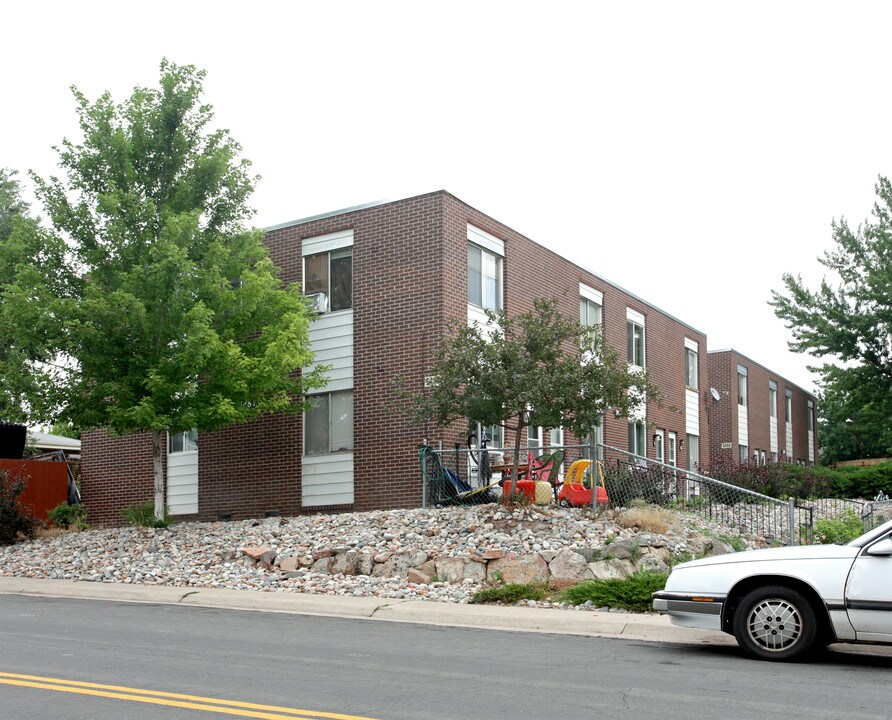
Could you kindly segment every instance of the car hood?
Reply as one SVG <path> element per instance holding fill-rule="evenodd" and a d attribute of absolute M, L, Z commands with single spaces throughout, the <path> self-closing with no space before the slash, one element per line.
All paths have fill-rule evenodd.
<path fill-rule="evenodd" d="M 731 553 L 703 558 L 675 565 L 673 570 L 738 563 L 774 561 L 835 559 L 848 558 L 853 558 L 859 553 L 860 549 L 846 545 L 830 545 L 795 546 L 771 548 Z"/>

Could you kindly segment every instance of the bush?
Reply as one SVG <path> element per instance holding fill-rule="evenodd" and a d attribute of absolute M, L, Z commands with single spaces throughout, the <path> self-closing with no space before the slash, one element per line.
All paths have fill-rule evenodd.
<path fill-rule="evenodd" d="M 892 461 L 869 466 L 848 466 L 835 469 L 832 474 L 835 493 L 837 497 L 874 499 L 880 492 L 892 497 Z"/>
<path fill-rule="evenodd" d="M 48 512 L 48 518 L 53 525 L 65 529 L 72 529 L 80 531 L 87 529 L 86 519 L 87 513 L 86 507 L 80 503 L 71 505 L 66 502 L 58 505 Z"/>
<path fill-rule="evenodd" d="M 0 470 L 0 545 L 11 545 L 17 541 L 19 534 L 23 535 L 27 538 L 33 538 L 40 524 L 36 519 L 25 512 L 19 503 L 19 497 L 26 488 L 26 478 L 14 476 L 10 473 Z"/>
<path fill-rule="evenodd" d="M 826 468 L 814 466 L 801 466 L 784 462 L 760 464 L 719 459 L 703 470 L 704 474 L 726 483 L 778 499 L 785 499 L 792 496 L 800 499 L 832 497 L 837 496 L 833 472 Z"/>
<path fill-rule="evenodd" d="M 505 585 L 484 589 L 474 594 L 470 601 L 472 603 L 500 602 L 513 605 L 521 600 L 543 600 L 546 595 L 546 585 L 539 583 L 527 584 L 511 583 Z"/>
<path fill-rule="evenodd" d="M 640 571 L 624 579 L 608 579 L 588 581 L 566 589 L 562 595 L 562 599 L 570 604 L 579 605 L 589 601 L 596 607 L 607 607 L 624 608 L 633 612 L 648 612 L 652 610 L 652 593 L 665 589 L 667 574 L 650 571 Z"/>
<path fill-rule="evenodd" d="M 139 527 L 166 528 L 171 524 L 172 520 L 169 514 L 168 508 L 165 508 L 164 518 L 160 520 L 155 517 L 154 508 L 154 502 L 150 500 L 137 505 L 130 506 L 124 509 L 123 514 L 124 519 L 132 525 Z"/>
<path fill-rule="evenodd" d="M 864 530 L 861 518 L 852 509 L 847 509 L 834 519 L 821 518 L 815 521 L 814 533 L 816 542 L 827 544 L 848 542 L 863 534 Z"/>

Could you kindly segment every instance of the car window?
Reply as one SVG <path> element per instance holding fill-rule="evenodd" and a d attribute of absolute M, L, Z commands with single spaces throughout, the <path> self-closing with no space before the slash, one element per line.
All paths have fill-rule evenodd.
<path fill-rule="evenodd" d="M 889 521 L 871 530 L 848 543 L 849 546 L 856 547 L 862 547 L 892 532 L 892 521 Z"/>

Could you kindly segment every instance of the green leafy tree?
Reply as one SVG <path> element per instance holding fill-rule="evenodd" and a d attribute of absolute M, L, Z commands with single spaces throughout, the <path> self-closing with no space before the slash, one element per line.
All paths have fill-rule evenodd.
<path fill-rule="evenodd" d="M 160 89 L 136 87 L 127 101 L 116 105 L 107 92 L 93 103 L 73 88 L 83 139 L 79 144 L 65 139 L 58 151 L 64 178 L 35 179 L 38 195 L 45 207 L 54 232 L 37 234 L 46 252 L 57 253 L 64 247 L 59 270 L 52 277 L 36 262 L 22 269 L 7 289 L 11 315 L 37 315 L 55 342 L 57 401 L 62 410 L 59 418 L 81 429 L 101 427 L 116 433 L 151 432 L 153 448 L 156 518 L 164 518 L 163 450 L 165 431 L 212 431 L 271 412 L 301 410 L 300 395 L 324 383 L 324 367 L 302 376 L 298 371 L 312 362 L 307 326 L 314 314 L 296 284 L 285 288 L 262 244 L 262 232 L 246 225 L 253 213 L 246 203 L 255 182 L 239 147 L 226 130 L 211 130 L 212 108 L 201 102 L 204 72 L 162 61 Z M 35 296 L 45 301 L 35 307 Z"/>
<path fill-rule="evenodd" d="M 488 425 L 502 425 L 515 430 L 515 477 L 519 458 L 522 430 L 531 424 L 547 428 L 563 427 L 581 438 L 591 433 L 599 426 L 606 411 L 614 407 L 625 416 L 645 397 L 656 399 L 658 395 L 644 372 L 631 370 L 602 339 L 599 332 L 568 319 L 559 312 L 554 301 L 541 298 L 534 300 L 534 310 L 509 317 L 505 312 L 487 313 L 490 322 L 485 329 L 478 324 L 453 323 L 447 336 L 438 349 L 431 371 L 436 380 L 432 388 L 412 395 L 410 401 L 417 422 L 433 421 L 442 428 L 463 417 Z"/>
<path fill-rule="evenodd" d="M 887 453 L 892 451 L 892 329 L 892 186 L 887 178 L 880 177 L 875 187 L 877 199 L 873 208 L 873 219 L 853 230 L 845 220 L 834 221 L 832 227 L 836 249 L 826 252 L 818 259 L 832 274 L 834 282 L 824 279 L 816 290 L 807 289 L 800 276 L 783 275 L 784 292 L 773 291 L 770 303 L 778 317 L 784 320 L 793 337 L 789 344 L 792 350 L 831 360 L 816 368 L 824 394 L 829 401 L 837 431 L 826 436 L 825 451 L 837 459 L 845 459 L 865 451 Z M 871 432 L 877 441 L 868 448 L 855 439 Z"/>
<path fill-rule="evenodd" d="M 49 391 L 52 387 L 52 366 L 47 364 L 53 357 L 52 331 L 35 312 L 16 313 L 9 301 L 9 287 L 19 276 L 36 275 L 39 267 L 49 276 L 58 271 L 61 248 L 48 243 L 35 218 L 30 216 L 28 206 L 21 197 L 22 189 L 14 170 L 0 169 L 0 421 L 23 424 L 45 417 L 49 411 L 47 404 Z M 30 299 L 31 305 L 38 305 L 46 299 L 35 287 Z"/>

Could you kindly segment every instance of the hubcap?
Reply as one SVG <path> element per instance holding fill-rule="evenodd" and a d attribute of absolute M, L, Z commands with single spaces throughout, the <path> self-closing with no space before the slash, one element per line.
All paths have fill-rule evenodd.
<path fill-rule="evenodd" d="M 748 629 L 750 637 L 755 644 L 770 652 L 778 652 L 789 649 L 800 639 L 802 632 L 802 619 L 796 607 L 785 600 L 775 598 L 765 600 L 756 605 L 750 613 L 748 620 Z"/>

